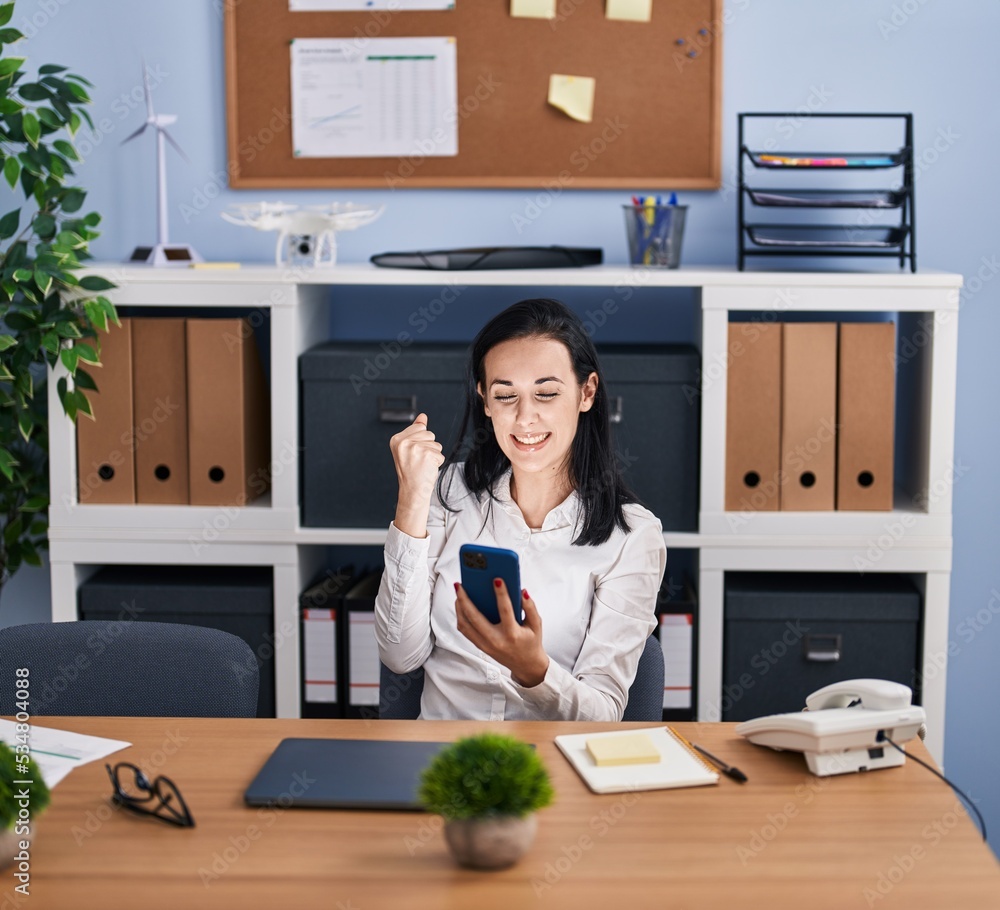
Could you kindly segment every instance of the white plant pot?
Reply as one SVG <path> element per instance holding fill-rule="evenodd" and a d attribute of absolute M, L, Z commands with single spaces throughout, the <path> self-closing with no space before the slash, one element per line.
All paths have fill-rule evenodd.
<path fill-rule="evenodd" d="M 445 837 L 453 856 L 460 865 L 481 869 L 496 869 L 513 865 L 530 847 L 534 840 L 537 828 L 537 817 L 533 813 L 523 817 L 506 816 L 448 820 L 444 829 Z"/>

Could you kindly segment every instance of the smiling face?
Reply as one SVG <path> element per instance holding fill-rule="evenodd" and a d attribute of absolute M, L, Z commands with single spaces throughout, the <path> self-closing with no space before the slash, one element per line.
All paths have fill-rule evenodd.
<path fill-rule="evenodd" d="M 477 389 L 484 403 L 485 413 L 491 420 L 498 444 L 516 471 L 535 472 L 562 477 L 568 468 L 570 450 L 576 433 L 579 415 L 593 406 L 598 381 L 596 373 L 591 373 L 582 386 L 578 383 L 567 347 L 561 342 L 547 337 L 528 337 L 508 340 L 494 346 L 485 355 L 483 365 L 485 384 L 477 383 Z"/>

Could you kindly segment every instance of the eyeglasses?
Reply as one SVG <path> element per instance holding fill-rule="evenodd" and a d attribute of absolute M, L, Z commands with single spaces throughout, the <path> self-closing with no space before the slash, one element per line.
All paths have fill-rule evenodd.
<path fill-rule="evenodd" d="M 195 822 L 176 784 L 167 777 L 157 775 L 151 783 L 141 768 L 127 762 L 105 766 L 114 787 L 112 801 L 116 804 L 139 814 L 146 814 L 181 827 L 195 827 Z"/>

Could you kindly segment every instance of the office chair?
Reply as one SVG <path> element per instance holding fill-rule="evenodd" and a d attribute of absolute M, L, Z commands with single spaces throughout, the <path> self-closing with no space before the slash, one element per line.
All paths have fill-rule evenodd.
<path fill-rule="evenodd" d="M 638 665 L 635 679 L 629 690 L 623 721 L 639 721 L 662 722 L 663 687 L 665 674 L 662 651 L 659 640 L 653 635 L 647 639 Z M 395 674 L 382 664 L 380 669 L 379 712 L 380 719 L 416 719 L 419 715 L 424 676 L 422 668 L 407 674 Z"/>
<path fill-rule="evenodd" d="M 29 715 L 66 715 L 222 717 L 256 717 L 259 675 L 255 653 L 241 638 L 221 630 L 174 623 L 122 621 L 79 621 L 20 625 L 0 629 L 0 677 L 10 683 L 0 687 L 0 714 L 15 715 L 18 711 L 17 687 L 24 677 L 15 675 L 18 668 L 28 668 Z"/>

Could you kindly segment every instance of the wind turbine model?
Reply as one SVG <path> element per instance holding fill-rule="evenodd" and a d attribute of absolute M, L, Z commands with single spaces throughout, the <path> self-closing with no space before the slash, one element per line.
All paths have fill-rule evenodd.
<path fill-rule="evenodd" d="M 157 207 L 157 242 L 155 246 L 137 246 L 131 256 L 129 262 L 141 262 L 156 266 L 185 265 L 191 262 L 202 262 L 202 258 L 188 245 L 169 244 L 168 237 L 167 186 L 166 181 L 164 140 L 168 141 L 185 160 L 190 161 L 165 128 L 178 120 L 176 115 L 155 114 L 149 86 L 147 69 L 143 60 L 142 68 L 145 98 L 147 107 L 147 120 L 141 127 L 123 141 L 123 145 L 138 137 L 150 126 L 155 126 L 157 134 L 157 172 L 158 184 Z"/>

